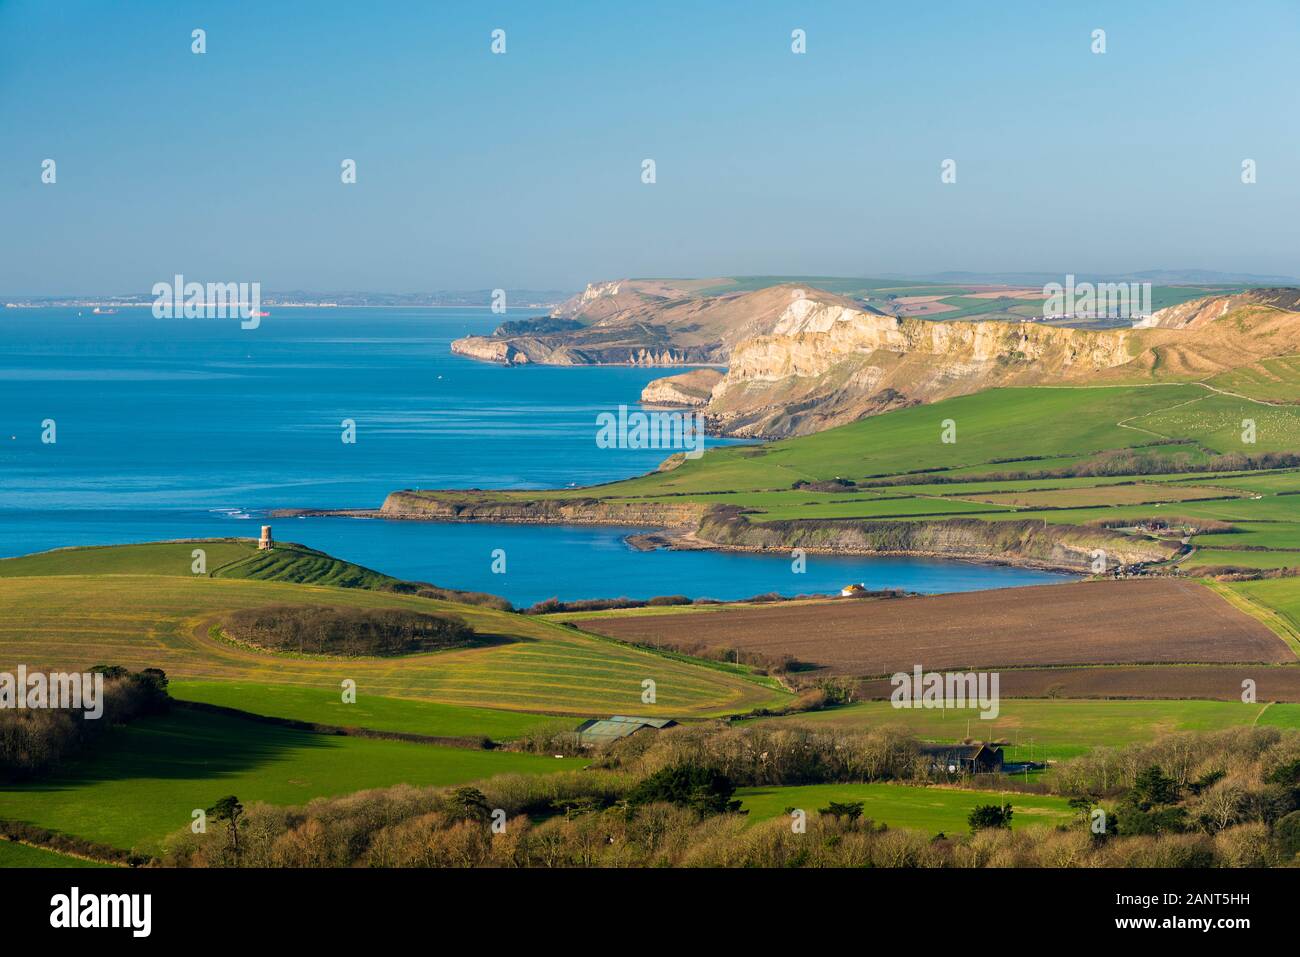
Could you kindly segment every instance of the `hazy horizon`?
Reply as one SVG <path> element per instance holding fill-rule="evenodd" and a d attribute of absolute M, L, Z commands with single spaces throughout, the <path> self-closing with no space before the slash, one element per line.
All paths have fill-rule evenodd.
<path fill-rule="evenodd" d="M 616 276 L 596 277 L 579 287 L 567 288 L 554 287 L 546 288 L 504 287 L 509 296 L 508 306 L 512 311 L 530 307 L 517 301 L 518 294 L 529 293 L 558 300 L 580 294 L 586 286 L 609 281 L 682 281 L 771 279 L 773 285 L 796 280 L 842 283 L 860 280 L 866 282 L 896 280 L 900 282 L 942 285 L 962 281 L 975 284 L 1011 286 L 1032 286 L 1038 283 L 1060 282 L 1066 273 L 970 273 L 955 271 L 925 275 L 832 276 L 779 274 L 716 276 Z M 1149 280 L 1158 285 L 1187 286 L 1243 285 L 1247 286 L 1300 285 L 1300 277 L 1280 276 L 1192 269 L 1182 270 L 1153 269 L 1104 274 L 1082 273 L 1072 277 L 1080 282 Z M 480 293 L 483 302 L 452 301 L 440 306 L 417 304 L 412 308 L 491 309 L 492 289 L 425 289 L 419 290 L 349 289 L 340 287 L 313 289 L 264 289 L 261 296 L 281 299 L 292 296 L 421 298 L 426 297 L 462 297 Z M 132 304 L 123 300 L 138 299 L 143 306 L 153 298 L 150 292 L 124 291 L 91 291 L 80 293 L 49 292 L 12 294 L 0 289 L 0 301 L 31 302 L 42 300 L 101 300 Z M 401 308 L 396 304 L 387 304 L 392 308 Z"/>
<path fill-rule="evenodd" d="M 1252 4 L 1249 13 L 1208 3 L 1097 4 L 1086 10 L 937 3 L 918 10 L 829 3 L 803 9 L 775 3 L 620 7 L 392 3 L 365 9 L 322 1 L 215 10 L 197 2 L 47 5 L 24 0 L 0 4 L 0 126 L 9 136 L 0 160 L 0 208 L 11 227 L 0 241 L 0 293 L 13 297 L 143 294 L 178 272 L 198 281 L 259 281 L 266 290 L 423 292 L 486 289 L 575 290 L 601 278 L 784 275 L 917 278 L 946 272 L 1120 274 L 1152 270 L 1207 270 L 1268 276 L 1300 275 L 1294 160 L 1300 149 L 1288 66 L 1300 10 L 1278 1 Z M 343 160 L 356 160 L 357 183 L 340 182 Z M 193 29 L 206 30 L 206 53 L 191 52 Z M 806 53 L 791 52 L 793 29 L 806 30 Z M 43 160 L 56 160 L 57 182 L 42 183 Z M 941 183 L 941 163 L 956 160 L 956 182 Z M 492 30 L 505 30 L 506 53 L 492 53 Z M 656 183 L 642 183 L 642 160 L 655 160 Z M 1244 160 L 1257 163 L 1257 182 L 1242 183 Z M 1105 53 L 1092 53 L 1095 29 L 1105 29 Z"/>

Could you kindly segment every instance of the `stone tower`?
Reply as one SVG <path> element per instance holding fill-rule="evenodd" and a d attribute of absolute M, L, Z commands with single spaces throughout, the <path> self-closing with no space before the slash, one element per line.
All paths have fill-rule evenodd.
<path fill-rule="evenodd" d="M 261 535 L 259 542 L 259 550 L 269 550 L 273 547 L 272 530 L 270 525 L 262 526 Z"/>

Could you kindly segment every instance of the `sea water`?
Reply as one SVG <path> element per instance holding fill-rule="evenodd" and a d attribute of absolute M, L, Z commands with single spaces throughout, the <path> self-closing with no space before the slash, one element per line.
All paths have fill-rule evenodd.
<path fill-rule="evenodd" d="M 107 316 L 76 308 L 4 309 L 0 323 L 0 557 L 66 546 L 192 537 L 256 536 L 269 508 L 377 508 L 389 491 L 406 488 L 562 488 L 616 480 L 654 469 L 668 452 L 597 446 L 597 416 L 635 402 L 646 383 L 673 370 L 627 367 L 503 367 L 453 355 L 449 343 L 458 336 L 489 333 L 501 320 L 543 314 L 539 309 L 497 316 L 484 309 L 271 308 L 256 330 L 243 330 L 235 319 L 154 319 L 147 308 L 125 308 Z M 275 519 L 275 535 L 399 577 L 500 594 L 521 605 L 544 599 L 680 594 L 729 600 L 772 591 L 790 594 L 836 591 L 848 581 L 927 592 L 962 591 L 1063 580 L 1063 576 L 1016 568 L 917 559 L 808 556 L 805 573 L 794 574 L 789 557 L 715 552 L 635 551 L 624 540 L 637 529 L 399 522 L 342 518 Z M 493 553 L 505 553 L 505 574 L 494 573 Z M 355 443 L 343 442 L 347 421 L 355 424 Z"/>

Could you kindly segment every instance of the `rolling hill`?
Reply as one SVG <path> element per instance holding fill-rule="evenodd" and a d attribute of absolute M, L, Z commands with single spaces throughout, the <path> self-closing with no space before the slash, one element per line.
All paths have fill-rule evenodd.
<path fill-rule="evenodd" d="M 202 541 L 66 550 L 6 561 L 0 583 L 0 603 L 7 611 L 0 628 L 0 667 L 78 670 L 100 663 L 162 668 L 171 678 L 287 685 L 337 694 L 342 680 L 355 680 L 359 694 L 484 708 L 579 716 L 624 712 L 683 717 L 741 712 L 786 698 L 774 684 L 634 648 L 562 626 L 488 608 L 363 588 L 176 573 L 178 555 L 188 570 L 188 553 Z M 233 610 L 287 604 L 370 609 L 393 608 L 451 614 L 468 622 L 485 641 L 480 647 L 398 657 L 344 659 L 268 653 L 230 643 L 221 635 L 222 616 Z M 656 682 L 656 702 L 642 701 L 644 680 Z M 215 539 L 219 552 L 230 543 Z"/>

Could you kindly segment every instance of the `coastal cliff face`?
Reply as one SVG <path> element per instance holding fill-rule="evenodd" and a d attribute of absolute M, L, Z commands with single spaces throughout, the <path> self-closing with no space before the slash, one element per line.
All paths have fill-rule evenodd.
<path fill-rule="evenodd" d="M 810 298 L 792 302 L 769 335 L 756 337 L 740 344 L 733 352 L 730 370 L 737 378 L 774 380 L 791 376 L 819 376 L 847 358 L 879 351 L 944 359 L 952 368 L 950 375 L 992 363 L 1033 362 L 1042 372 L 1062 372 L 1074 368 L 1095 371 L 1128 362 L 1127 331 L 1098 332 L 1021 323 L 987 322 L 938 322 L 871 314 Z"/>
<path fill-rule="evenodd" d="M 512 364 L 523 364 L 530 361 L 528 355 L 505 340 L 488 337 L 466 337 L 453 341 L 451 348 L 453 352 L 484 361 Z"/>
<path fill-rule="evenodd" d="M 1134 328 L 1199 329 L 1212 324 L 1238 310 L 1256 307 L 1293 312 L 1300 311 L 1300 289 L 1290 288 L 1265 288 L 1237 294 L 1214 296 L 1194 300 L 1161 309 L 1134 324 Z"/>
<path fill-rule="evenodd" d="M 475 359 L 512 364 L 536 363 L 560 365 L 624 364 L 658 366 L 726 364 L 735 345 L 772 329 L 790 302 L 804 293 L 792 285 L 778 285 L 757 290 L 713 296 L 694 295 L 692 290 L 664 281 L 624 280 L 590 285 L 586 291 L 555 310 L 551 318 L 578 326 L 550 332 L 542 322 L 505 323 L 493 335 L 466 337 L 453 341 L 452 351 Z M 852 304 L 830 294 L 821 294 L 830 301 Z"/>
<path fill-rule="evenodd" d="M 900 554 L 986 562 L 990 561 L 1090 573 L 1095 549 L 1105 550 L 1108 568 L 1123 564 L 1166 561 L 1179 553 L 1177 544 L 1134 537 L 1105 529 L 1027 521 L 987 522 L 970 519 L 894 522 L 887 521 L 805 520 L 754 523 L 733 509 L 717 508 L 705 516 L 695 536 L 699 541 L 725 547 L 758 550 L 801 548 L 838 554 Z"/>
<path fill-rule="evenodd" d="M 723 379 L 723 373 L 713 369 L 697 369 L 684 373 L 654 380 L 645 387 L 640 396 L 641 402 L 650 405 L 658 405 L 692 407 L 706 406 L 710 400 L 714 387 Z"/>
<path fill-rule="evenodd" d="M 738 508 L 691 503 L 672 504 L 605 500 L 590 498 L 556 499 L 491 498 L 491 493 L 452 493 L 400 491 L 388 495 L 379 516 L 404 520 L 637 526 L 670 530 L 663 540 L 672 547 L 731 549 L 745 551 L 787 550 L 798 547 L 814 552 L 872 555 L 910 555 L 1008 564 L 1089 573 L 1097 548 L 1106 551 L 1108 566 L 1169 560 L 1180 552 L 1176 543 L 1127 535 L 1107 529 L 1026 521 L 984 522 L 970 518 L 927 521 L 797 520 L 753 522 Z"/>
<path fill-rule="evenodd" d="M 666 343 L 630 343 L 615 341 L 604 343 L 591 336 L 580 345 L 559 341 L 554 337 L 521 336 L 504 339 L 492 337 L 466 337 L 454 340 L 451 347 L 453 352 L 474 359 L 511 365 L 536 364 L 569 366 L 602 365 L 668 366 L 713 362 L 716 357 L 714 350 L 706 348 L 674 348 Z"/>
<path fill-rule="evenodd" d="M 690 502 L 676 505 L 610 501 L 584 497 L 569 499 L 492 499 L 489 493 L 479 493 L 471 499 L 454 493 L 399 491 L 388 494 L 379 514 L 383 518 L 435 521 L 498 522 L 503 523 L 621 525 L 653 527 L 695 527 L 708 507 Z"/>
<path fill-rule="evenodd" d="M 790 304 L 770 333 L 742 342 L 733 351 L 727 374 L 714 389 L 707 412 L 726 431 L 737 435 L 782 436 L 813 432 L 892 409 L 996 386 L 1085 378 L 1127 364 L 1134 356 L 1131 330 L 1092 331 L 1024 323 L 987 322 L 938 322 L 873 314 L 808 297 Z"/>
<path fill-rule="evenodd" d="M 644 402 L 704 409 L 712 429 L 735 436 L 777 438 L 814 432 L 894 409 L 1003 386 L 1194 381 L 1300 351 L 1300 289 L 1280 288 L 1212 296 L 1165 308 L 1130 328 L 1097 330 L 1015 321 L 936 321 L 890 314 L 821 290 L 786 284 L 724 295 L 702 295 L 682 281 L 622 280 L 593 284 L 546 319 L 506 323 L 492 336 L 457 339 L 452 350 L 477 359 L 510 364 L 727 365 L 726 376 L 687 374 L 655 380 L 641 394 Z"/>
<path fill-rule="evenodd" d="M 778 437 L 810 433 L 897 408 L 1005 386 L 1141 383 L 1155 381 L 1194 381 L 1300 351 L 1300 290 L 1278 289 L 1204 298 L 1164 309 L 1131 328 L 1092 330 L 1022 322 L 940 322 L 871 314 L 814 296 L 791 303 L 769 333 L 746 340 L 733 349 L 727 374 L 714 388 L 706 413 L 720 431 L 741 436 Z"/>

